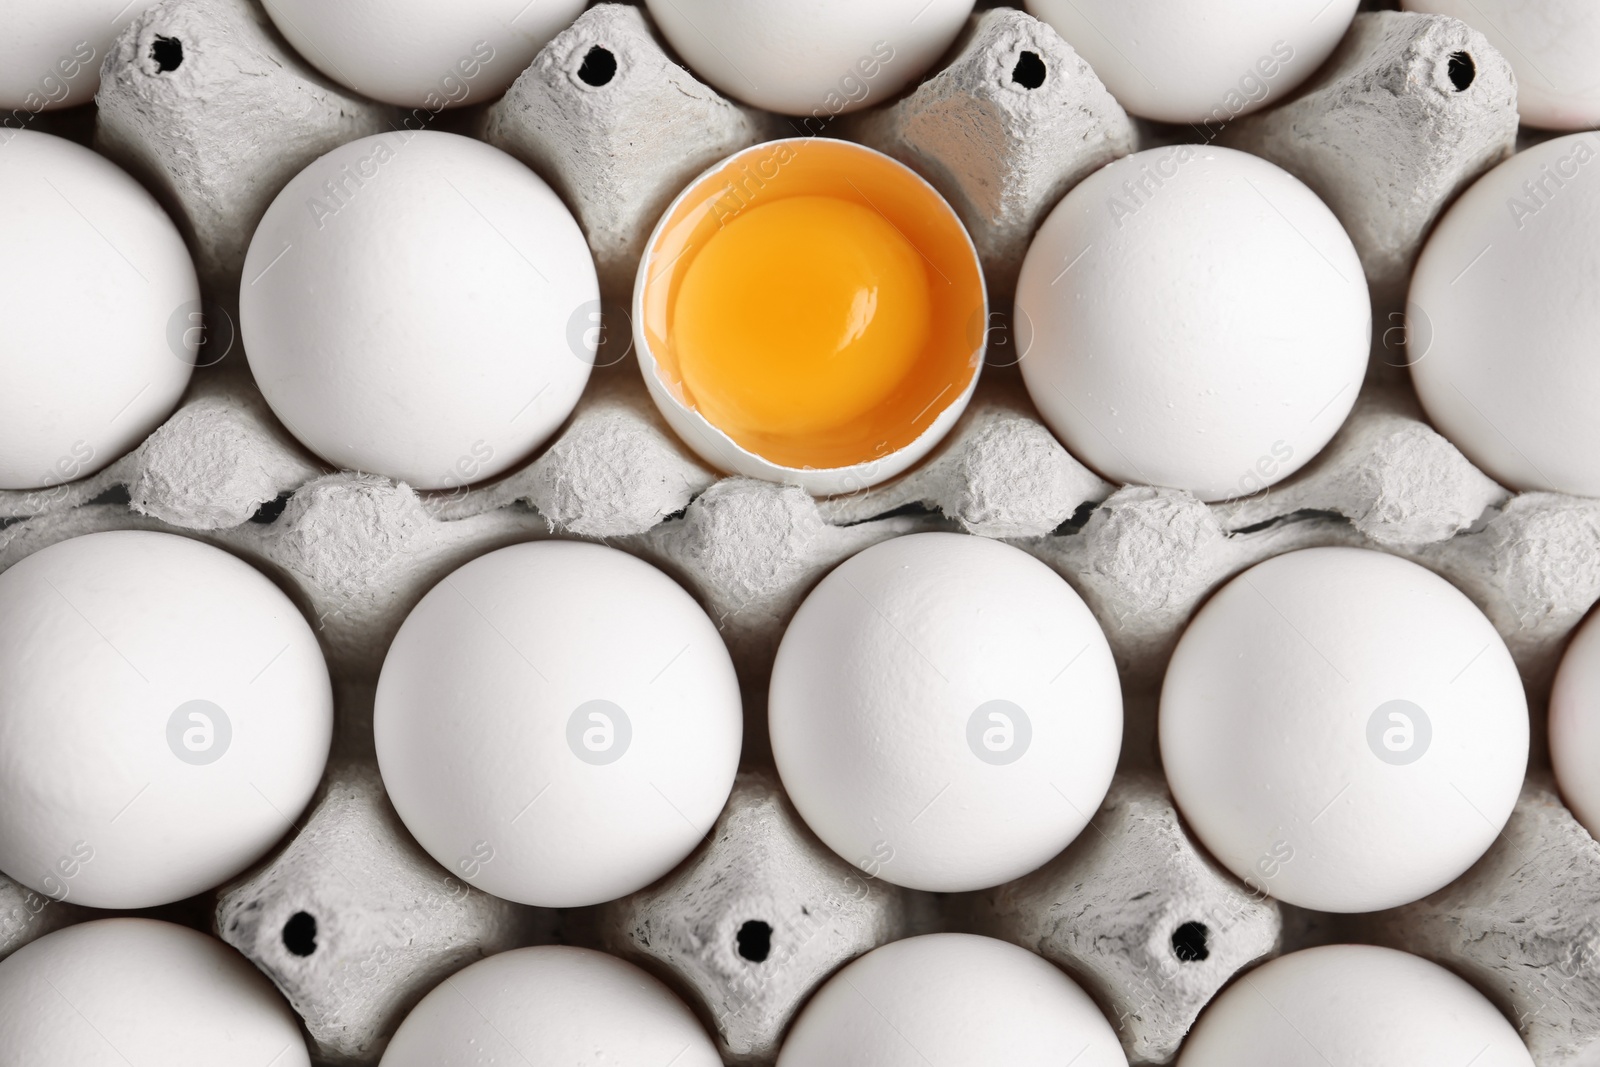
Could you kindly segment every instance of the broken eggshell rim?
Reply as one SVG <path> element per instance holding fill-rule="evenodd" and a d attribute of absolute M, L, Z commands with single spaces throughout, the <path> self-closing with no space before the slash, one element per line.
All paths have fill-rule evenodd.
<path fill-rule="evenodd" d="M 761 142 L 721 158 L 695 176 L 665 208 L 649 236 L 637 270 L 631 303 L 633 338 L 640 368 L 652 400 L 672 430 L 691 450 L 717 470 L 800 487 L 815 496 L 844 495 L 868 489 L 903 474 L 927 457 L 959 420 L 974 393 L 983 367 L 987 332 L 980 332 L 969 357 L 970 373 L 963 389 L 948 401 L 925 430 L 910 443 L 886 455 L 862 463 L 832 468 L 792 467 L 774 463 L 739 444 L 678 395 L 664 378 L 644 327 L 644 295 L 655 252 L 667 224 L 682 203 L 707 180 L 747 155 L 774 150 L 779 145 L 815 142 L 815 137 L 790 137 Z M 980 297 L 979 322 L 988 322 L 989 302 L 987 282 L 979 255 L 966 226 L 943 195 L 916 171 L 890 156 L 863 145 L 829 138 L 826 143 L 881 158 L 930 195 L 962 238 L 976 273 Z"/>

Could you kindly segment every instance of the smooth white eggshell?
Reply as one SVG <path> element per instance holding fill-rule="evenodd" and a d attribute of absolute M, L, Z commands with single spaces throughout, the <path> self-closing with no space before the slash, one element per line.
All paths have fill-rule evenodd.
<path fill-rule="evenodd" d="M 0 318 L 0 489 L 38 489 L 70 481 L 100 469 L 141 442 L 175 407 L 191 376 L 197 345 L 188 315 L 199 310 L 199 284 L 182 236 L 152 196 L 135 180 L 98 154 L 62 138 L 27 130 L 0 130 L 0 292 L 5 293 L 5 313 Z"/>
<path fill-rule="evenodd" d="M 294 604 L 267 577 L 228 553 L 179 535 L 140 531 L 91 533 L 40 549 L 0 574 L 0 784 L 0 871 L 44 895 L 96 907 L 133 908 L 164 904 L 215 887 L 259 859 L 285 833 L 312 796 L 326 761 L 332 733 L 332 688 L 316 637 Z"/>
<path fill-rule="evenodd" d="M 769 709 L 773 753 L 785 787 L 803 819 L 829 847 L 853 865 L 895 884 L 929 891 L 963 891 L 1001 884 L 1039 867 L 1074 839 L 1097 809 L 1110 783 L 1120 749 L 1122 717 L 1120 683 L 1105 635 L 1081 598 L 1049 567 L 1017 548 L 974 536 L 928 532 L 900 537 L 868 548 L 833 570 L 804 601 L 782 639 L 772 674 Z"/>
<path fill-rule="evenodd" d="M 826 120 L 835 115 L 883 103 L 924 74 L 953 42 L 974 7 L 973 0 L 812 0 L 804 5 L 785 0 L 647 0 L 648 11 L 671 46 L 701 78 L 730 96 L 771 111 Z"/>
<path fill-rule="evenodd" d="M 1592 613 L 1572 638 L 1554 680 L 1549 707 L 1549 740 L 1552 760 L 1562 795 L 1578 820 L 1593 836 L 1600 837 L 1600 622 L 1600 614 Z"/>
<path fill-rule="evenodd" d="M 925 1067 L 929 1064 L 1003 1064 L 1018 1067 L 1057 1067 L 1070 1061 L 1073 1067 L 1126 1067 L 1127 1061 L 1114 1031 L 1089 996 L 1065 974 L 1032 952 L 1008 943 L 971 934 L 943 933 L 908 938 L 877 948 L 846 966 L 815 994 L 794 1023 L 778 1057 L 778 1067 Z"/>
<path fill-rule="evenodd" d="M 1502 484 L 1517 490 L 1553 490 L 1600 497 L 1600 360 L 1595 359 L 1595 339 L 1600 331 L 1600 135 L 1590 132 L 1553 139 L 1519 153 L 1472 184 L 1440 220 L 1419 258 L 1409 293 L 1407 323 L 1412 379 L 1431 423 L 1472 461 Z"/>
<path fill-rule="evenodd" d="M 26 945 L 0 963 L 0 1045 L 8 1063 L 92 1067 L 127 1067 L 131 1064 L 160 1064 L 164 1067 L 309 1067 L 310 1060 L 296 1016 L 262 973 L 221 941 L 177 924 L 139 918 L 111 918 L 65 927 Z"/>
<path fill-rule="evenodd" d="M 507 547 L 467 563 L 429 592 L 406 619 L 389 650 L 377 688 L 374 727 L 379 768 L 396 810 L 421 845 L 452 872 L 492 894 L 523 903 L 552 907 L 584 906 L 615 898 L 651 883 L 686 857 L 713 824 L 731 790 L 742 739 L 742 711 L 735 671 L 717 629 L 690 595 L 660 571 L 621 551 L 585 543 L 546 541 Z M 593 744 L 587 759 L 577 746 Z"/>
<path fill-rule="evenodd" d="M 1225 585 L 1195 616 L 1173 654 L 1160 696 L 1160 752 L 1174 798 L 1193 831 L 1217 859 L 1252 886 L 1297 906 L 1336 912 L 1372 911 L 1413 901 L 1451 882 L 1483 854 L 1511 814 L 1524 777 L 1529 735 L 1527 706 L 1517 669 L 1495 628 L 1463 593 L 1422 566 L 1379 552 L 1349 548 L 1318 548 L 1292 552 L 1256 565 Z"/>
<path fill-rule="evenodd" d="M 412 1010 L 386 1048 L 380 1067 L 472 1067 L 501 1062 L 529 1067 L 568 1067 L 575 1064 L 659 1065 L 665 1067 L 722 1067 L 714 1046 L 691 1010 L 659 981 L 633 965 L 597 951 L 567 946 L 539 946 L 508 951 L 483 959 L 447 978 Z"/>
<path fill-rule="evenodd" d="M 1376 946 L 1339 944 L 1310 948 L 1274 959 L 1242 976 L 1206 1008 L 1182 1048 L 1176 1067 L 1326 1067 L 1330 1064 L 1397 1067 L 1532 1067 L 1533 1059 L 1514 1028 L 1482 994 L 1449 970 L 1410 954 Z"/>
<path fill-rule="evenodd" d="M 1360 0 L 1142 0 L 1027 0 L 1027 11 L 1051 25 L 1085 58 L 1118 101 L 1132 114 L 1172 123 L 1222 122 L 1280 102 L 1331 54 L 1353 19 Z"/>
<path fill-rule="evenodd" d="M 264 0 L 264 6 L 278 29 L 302 57 L 328 77 L 375 100 L 421 109 L 415 117 L 424 122 L 444 107 L 486 102 L 500 95 L 532 61 L 538 51 L 582 12 L 585 0 L 392 0 Z"/>
<path fill-rule="evenodd" d="M 1516 78 L 1520 121 L 1525 125 L 1560 130 L 1579 130 L 1600 125 L 1600 68 L 1595 57 L 1600 51 L 1600 7 L 1591 0 L 1401 0 L 1404 10 L 1452 16 L 1479 30 L 1510 63 Z"/>
<path fill-rule="evenodd" d="M 1368 360 L 1371 308 L 1362 267 L 1350 240 L 1331 211 L 1300 181 L 1264 159 L 1220 147 L 1184 145 L 1145 151 L 1111 163 L 1077 185 L 1052 212 L 1034 238 L 1021 271 L 1016 300 L 1022 374 L 1043 418 L 1071 453 L 1112 481 L 1185 488 L 1208 502 L 1251 494 L 1301 468 L 1332 438 L 1355 402 Z"/>
<path fill-rule="evenodd" d="M 120 32 L 158 0 L 16 0 L 3 6 L 6 28 L 0 36 L 0 107 L 14 113 L 8 117 L 22 121 L 35 112 L 89 103 L 97 92 L 101 63 Z"/>
<path fill-rule="evenodd" d="M 503 472 L 525 461 L 570 415 L 588 378 L 595 350 L 587 312 L 598 302 L 598 284 L 590 252 L 574 219 L 550 187 L 516 159 L 482 142 L 449 133 L 384 133 L 344 144 L 307 166 L 274 200 L 252 238 L 243 273 L 240 325 L 253 374 L 272 410 L 302 442 L 334 465 L 391 476 L 419 488 L 454 488 Z"/>

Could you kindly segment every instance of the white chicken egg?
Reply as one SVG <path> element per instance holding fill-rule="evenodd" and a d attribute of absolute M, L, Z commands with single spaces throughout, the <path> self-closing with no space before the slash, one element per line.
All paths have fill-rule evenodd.
<path fill-rule="evenodd" d="M 1009 943 L 970 934 L 940 933 L 899 940 L 871 951 L 837 973 L 812 997 L 796 1020 L 780 1052 L 777 1067 L 925 1067 L 930 1063 L 1004 1065 L 1014 1067 L 1126 1067 L 1127 1061 L 1114 1030 L 1088 995 L 1069 977 L 1037 955 Z"/>
<path fill-rule="evenodd" d="M 164 1067 L 309 1067 L 310 1060 L 297 1017 L 273 986 L 248 960 L 220 941 L 184 926 L 142 918 L 108 918 L 65 927 L 27 944 L 0 963 L 0 1047 L 9 1063 L 80 1067 L 127 1067 L 131 1064 L 160 1064 Z"/>
<path fill-rule="evenodd" d="M 26 130 L 0 130 L 0 292 L 5 292 L 5 313 L 0 318 L 0 489 L 45 490 L 99 470 L 141 442 L 174 408 L 190 379 L 199 341 L 193 329 L 200 307 L 198 280 L 181 235 L 153 197 L 133 178 L 96 153 L 63 138 Z"/>
<path fill-rule="evenodd" d="M 1048 566 L 1016 548 L 975 536 L 929 532 L 899 537 L 867 549 L 835 568 L 803 602 L 782 640 L 772 673 L 769 712 L 773 753 L 784 785 L 802 818 L 833 851 L 868 873 L 907 888 L 955 892 L 996 885 L 1031 871 L 1058 853 L 1084 828 L 1106 794 L 1120 752 L 1122 717 L 1120 684 L 1109 646 L 1095 618 L 1073 589 Z"/>
<path fill-rule="evenodd" d="M 1149 0 L 1137 4 L 1116 0 L 1027 0 L 1027 10 L 1053 27 L 1085 58 L 1118 101 L 1132 114 L 1170 123 L 1221 123 L 1281 101 L 1319 67 L 1339 43 L 1359 7 L 1359 0 Z"/>
<path fill-rule="evenodd" d="M 1401 0 L 1406 11 L 1446 15 L 1457 18 L 1481 32 L 1509 62 L 1516 77 L 1519 118 L 1524 125 L 1559 130 L 1579 130 L 1600 125 L 1600 67 L 1594 60 L 1600 49 L 1600 7 L 1591 0 Z"/>
<path fill-rule="evenodd" d="M 974 6 L 973 0 L 812 0 L 804 5 L 785 0 L 646 0 L 650 14 L 672 47 L 700 77 L 730 96 L 771 111 L 826 121 L 835 115 L 884 102 L 925 73 L 953 42 Z"/>
<path fill-rule="evenodd" d="M 528 1067 L 569 1067 L 576 1064 L 607 1064 L 670 1067 L 722 1067 L 715 1047 L 690 1009 L 660 982 L 633 965 L 597 951 L 567 946 L 540 946 L 507 951 L 483 959 L 445 979 L 410 1012 L 386 1048 L 380 1067 L 471 1067 L 500 1062 Z"/>
<path fill-rule="evenodd" d="M 1411 376 L 1430 422 L 1472 461 L 1500 483 L 1517 490 L 1551 490 L 1600 497 L 1600 364 L 1594 350 L 1600 319 L 1600 135 L 1588 132 L 1553 139 L 1519 153 L 1478 179 L 1439 220 L 1418 261 L 1408 296 L 1406 345 Z"/>
<path fill-rule="evenodd" d="M 1450 971 L 1410 954 L 1382 947 L 1342 944 L 1310 948 L 1274 959 L 1241 976 L 1205 1009 L 1183 1046 L 1176 1067 L 1327 1067 L 1331 1064 L 1393 1067 L 1532 1067 L 1534 1061 L 1514 1028 L 1482 994 Z"/>
<path fill-rule="evenodd" d="M 1207 502 L 1251 495 L 1299 470 L 1332 438 L 1355 403 L 1369 358 L 1371 307 L 1362 266 L 1349 238 L 1331 211 L 1299 180 L 1265 160 L 1232 149 L 1184 144 L 1137 153 L 1103 167 L 1071 190 L 1039 229 L 1023 263 L 1016 298 L 1021 369 L 1029 392 L 1050 427 L 1071 453 L 1111 481 L 1186 489 Z"/>
<path fill-rule="evenodd" d="M 1495 628 L 1462 592 L 1421 566 L 1383 553 L 1351 548 L 1313 548 L 1280 555 L 1245 571 L 1217 592 L 1194 617 L 1175 650 L 1163 683 L 1159 721 L 1160 752 L 1174 798 L 1194 833 L 1216 858 L 1252 887 L 1297 906 L 1332 912 L 1365 912 L 1409 903 L 1453 881 L 1484 853 L 1509 818 L 1523 780 L 1529 741 L 1527 706 L 1517 668 Z"/>
<path fill-rule="evenodd" d="M 265 576 L 231 554 L 185 537 L 143 530 L 91 533 L 43 548 L 0 573 L 0 793 L 0 871 L 47 897 L 104 908 L 138 908 L 170 903 L 216 886 L 258 860 L 286 832 L 314 793 L 326 760 L 332 733 L 332 689 L 317 639 L 295 605 Z"/>
<path fill-rule="evenodd" d="M 90 103 L 98 89 L 101 64 L 121 31 L 158 0 L 17 0 L 4 6 L 5 32 L 0 38 L 0 107 L 11 112 L 8 118 L 23 122 L 38 112 Z"/>
<path fill-rule="evenodd" d="M 585 0 L 394 0 L 263 0 L 272 22 L 302 57 L 328 77 L 357 92 L 377 100 L 434 113 L 444 108 L 485 102 L 499 96 L 532 61 L 539 50 L 582 13 Z"/>
<path fill-rule="evenodd" d="M 241 328 L 251 370 L 271 409 L 303 444 L 337 466 L 382 474 L 422 489 L 456 488 L 499 474 L 525 461 L 564 422 L 579 398 L 593 363 L 594 337 L 572 327 L 598 305 L 598 283 L 590 253 L 576 222 L 552 189 L 516 159 L 486 144 L 455 134 L 394 132 L 363 138 L 338 147 L 310 164 L 279 193 L 255 232 L 245 262 L 240 300 Z"/>
<path fill-rule="evenodd" d="M 1578 820 L 1595 838 L 1600 839 L 1600 621 L 1600 613 L 1592 612 L 1573 637 L 1561 661 L 1551 692 L 1549 714 L 1549 742 L 1554 769 L 1562 795 Z"/>
<path fill-rule="evenodd" d="M 696 602 L 664 573 L 621 551 L 585 543 L 546 541 L 506 547 L 467 563 L 434 587 L 408 616 L 388 652 L 377 688 L 374 719 L 377 758 L 389 796 L 408 829 L 435 859 L 474 886 L 513 901 L 550 907 L 577 907 L 612 899 L 650 884 L 685 858 L 710 828 L 732 788 L 742 737 L 741 701 L 734 668 L 717 629 Z"/>

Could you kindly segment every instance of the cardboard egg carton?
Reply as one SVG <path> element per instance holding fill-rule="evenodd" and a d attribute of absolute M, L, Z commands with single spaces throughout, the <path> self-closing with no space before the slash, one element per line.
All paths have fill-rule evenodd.
<path fill-rule="evenodd" d="M 1303 92 L 1216 131 L 1131 122 L 1063 39 L 1014 7 L 980 10 L 941 68 L 916 88 L 852 115 L 771 116 L 724 99 L 671 59 L 637 6 L 599 3 L 551 43 L 498 103 L 410 114 L 350 96 L 299 61 L 252 0 L 164 0 L 132 23 L 106 61 L 95 144 L 149 183 L 188 236 L 212 303 L 208 359 L 176 413 L 135 451 L 81 482 L 0 496 L 0 569 L 53 542 L 99 529 L 179 531 L 238 553 L 280 582 L 319 632 L 338 694 L 336 753 L 320 794 L 283 846 L 257 869 L 195 908 L 271 977 L 301 1014 L 320 1062 L 374 1064 L 399 1017 L 446 972 L 512 944 L 558 939 L 617 951 L 661 974 L 703 1017 L 730 1063 L 770 1064 L 788 1018 L 824 976 L 873 945 L 925 929 L 978 929 L 1028 945 L 1070 971 L 1103 1006 L 1135 1063 L 1166 1063 L 1205 1002 L 1240 969 L 1271 952 L 1334 937 L 1382 939 L 1450 965 L 1495 998 L 1520 1027 L 1541 1067 L 1600 1054 L 1600 963 L 1560 946 L 1592 934 L 1593 901 L 1600 897 L 1600 849 L 1536 777 L 1492 853 L 1449 888 L 1397 916 L 1362 922 L 1277 907 L 1221 871 L 1187 834 L 1160 780 L 1153 725 L 1164 667 L 1188 618 L 1216 587 L 1255 562 L 1301 547 L 1350 544 L 1396 553 L 1443 573 L 1487 613 L 1512 650 L 1528 688 L 1541 770 L 1544 697 L 1567 635 L 1600 595 L 1600 501 L 1502 488 L 1428 426 L 1408 385 L 1401 281 L 1432 220 L 1455 193 L 1512 149 L 1517 132 L 1505 61 L 1463 24 L 1433 16 L 1363 13 L 1336 55 Z M 424 592 L 460 564 L 500 546 L 550 535 L 594 540 L 640 555 L 682 581 L 718 624 L 737 666 L 747 707 L 744 772 L 717 827 L 692 857 L 658 884 L 607 906 L 546 914 L 469 892 L 411 842 L 380 789 L 371 740 L 372 693 L 390 638 Z M 229 316 L 251 230 L 279 186 L 330 146 L 389 128 L 452 130 L 482 137 L 525 160 L 563 194 L 591 243 L 605 290 L 603 342 L 587 392 L 565 427 L 529 464 L 490 483 L 425 494 L 377 475 L 330 469 L 283 430 L 254 387 Z M 841 863 L 798 822 L 774 778 L 765 726 L 766 686 L 778 640 L 801 599 L 834 564 L 885 538 L 936 528 L 1006 539 L 1053 566 L 1093 608 L 1114 650 L 1128 708 L 1122 770 L 1093 826 L 1041 872 L 983 894 L 947 897 L 895 889 Z M 624 307 L 644 238 L 659 211 L 693 175 L 724 154 L 770 137 L 853 136 L 902 159 L 942 190 L 974 235 L 995 297 L 980 388 L 953 432 L 919 468 L 888 484 L 830 499 L 712 471 L 670 433 L 640 381 Z M 1014 365 L 1023 357 L 1003 303 L 1032 229 L 1076 179 L 1136 147 L 1180 142 L 1233 144 L 1272 158 L 1314 187 L 1346 222 L 1376 298 L 1372 371 L 1344 428 L 1311 464 L 1275 486 L 1210 506 L 1179 490 L 1113 486 L 1071 457 L 1038 418 Z M 0 953 L 94 912 L 31 895 L 0 876 L 0 907 L 13 902 Z M 1451 56 L 1469 51 L 1480 91 L 1464 94 L 1451 79 Z M 167 70 L 150 58 L 156 36 L 183 42 L 182 64 Z M 768 953 L 758 961 L 739 942 L 747 921 L 767 927 Z M 583 69 L 597 48 L 616 62 L 604 80 Z M 304 913 L 316 922 L 316 948 L 304 949 Z M 1560 898 L 1541 911 L 1538 889 Z"/>

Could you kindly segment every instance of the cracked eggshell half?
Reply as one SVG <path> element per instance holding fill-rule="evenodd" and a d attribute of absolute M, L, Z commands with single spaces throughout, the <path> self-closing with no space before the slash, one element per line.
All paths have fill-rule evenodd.
<path fill-rule="evenodd" d="M 735 154 L 697 177 L 669 207 L 649 240 L 637 274 L 633 306 L 635 348 L 650 395 L 677 436 L 706 462 L 727 472 L 801 486 L 818 497 L 855 492 L 894 478 L 922 460 L 952 428 L 973 394 L 983 360 L 988 301 L 975 248 L 955 212 L 925 180 L 890 157 L 850 142 L 817 138 L 796 138 L 763 143 Z"/>

